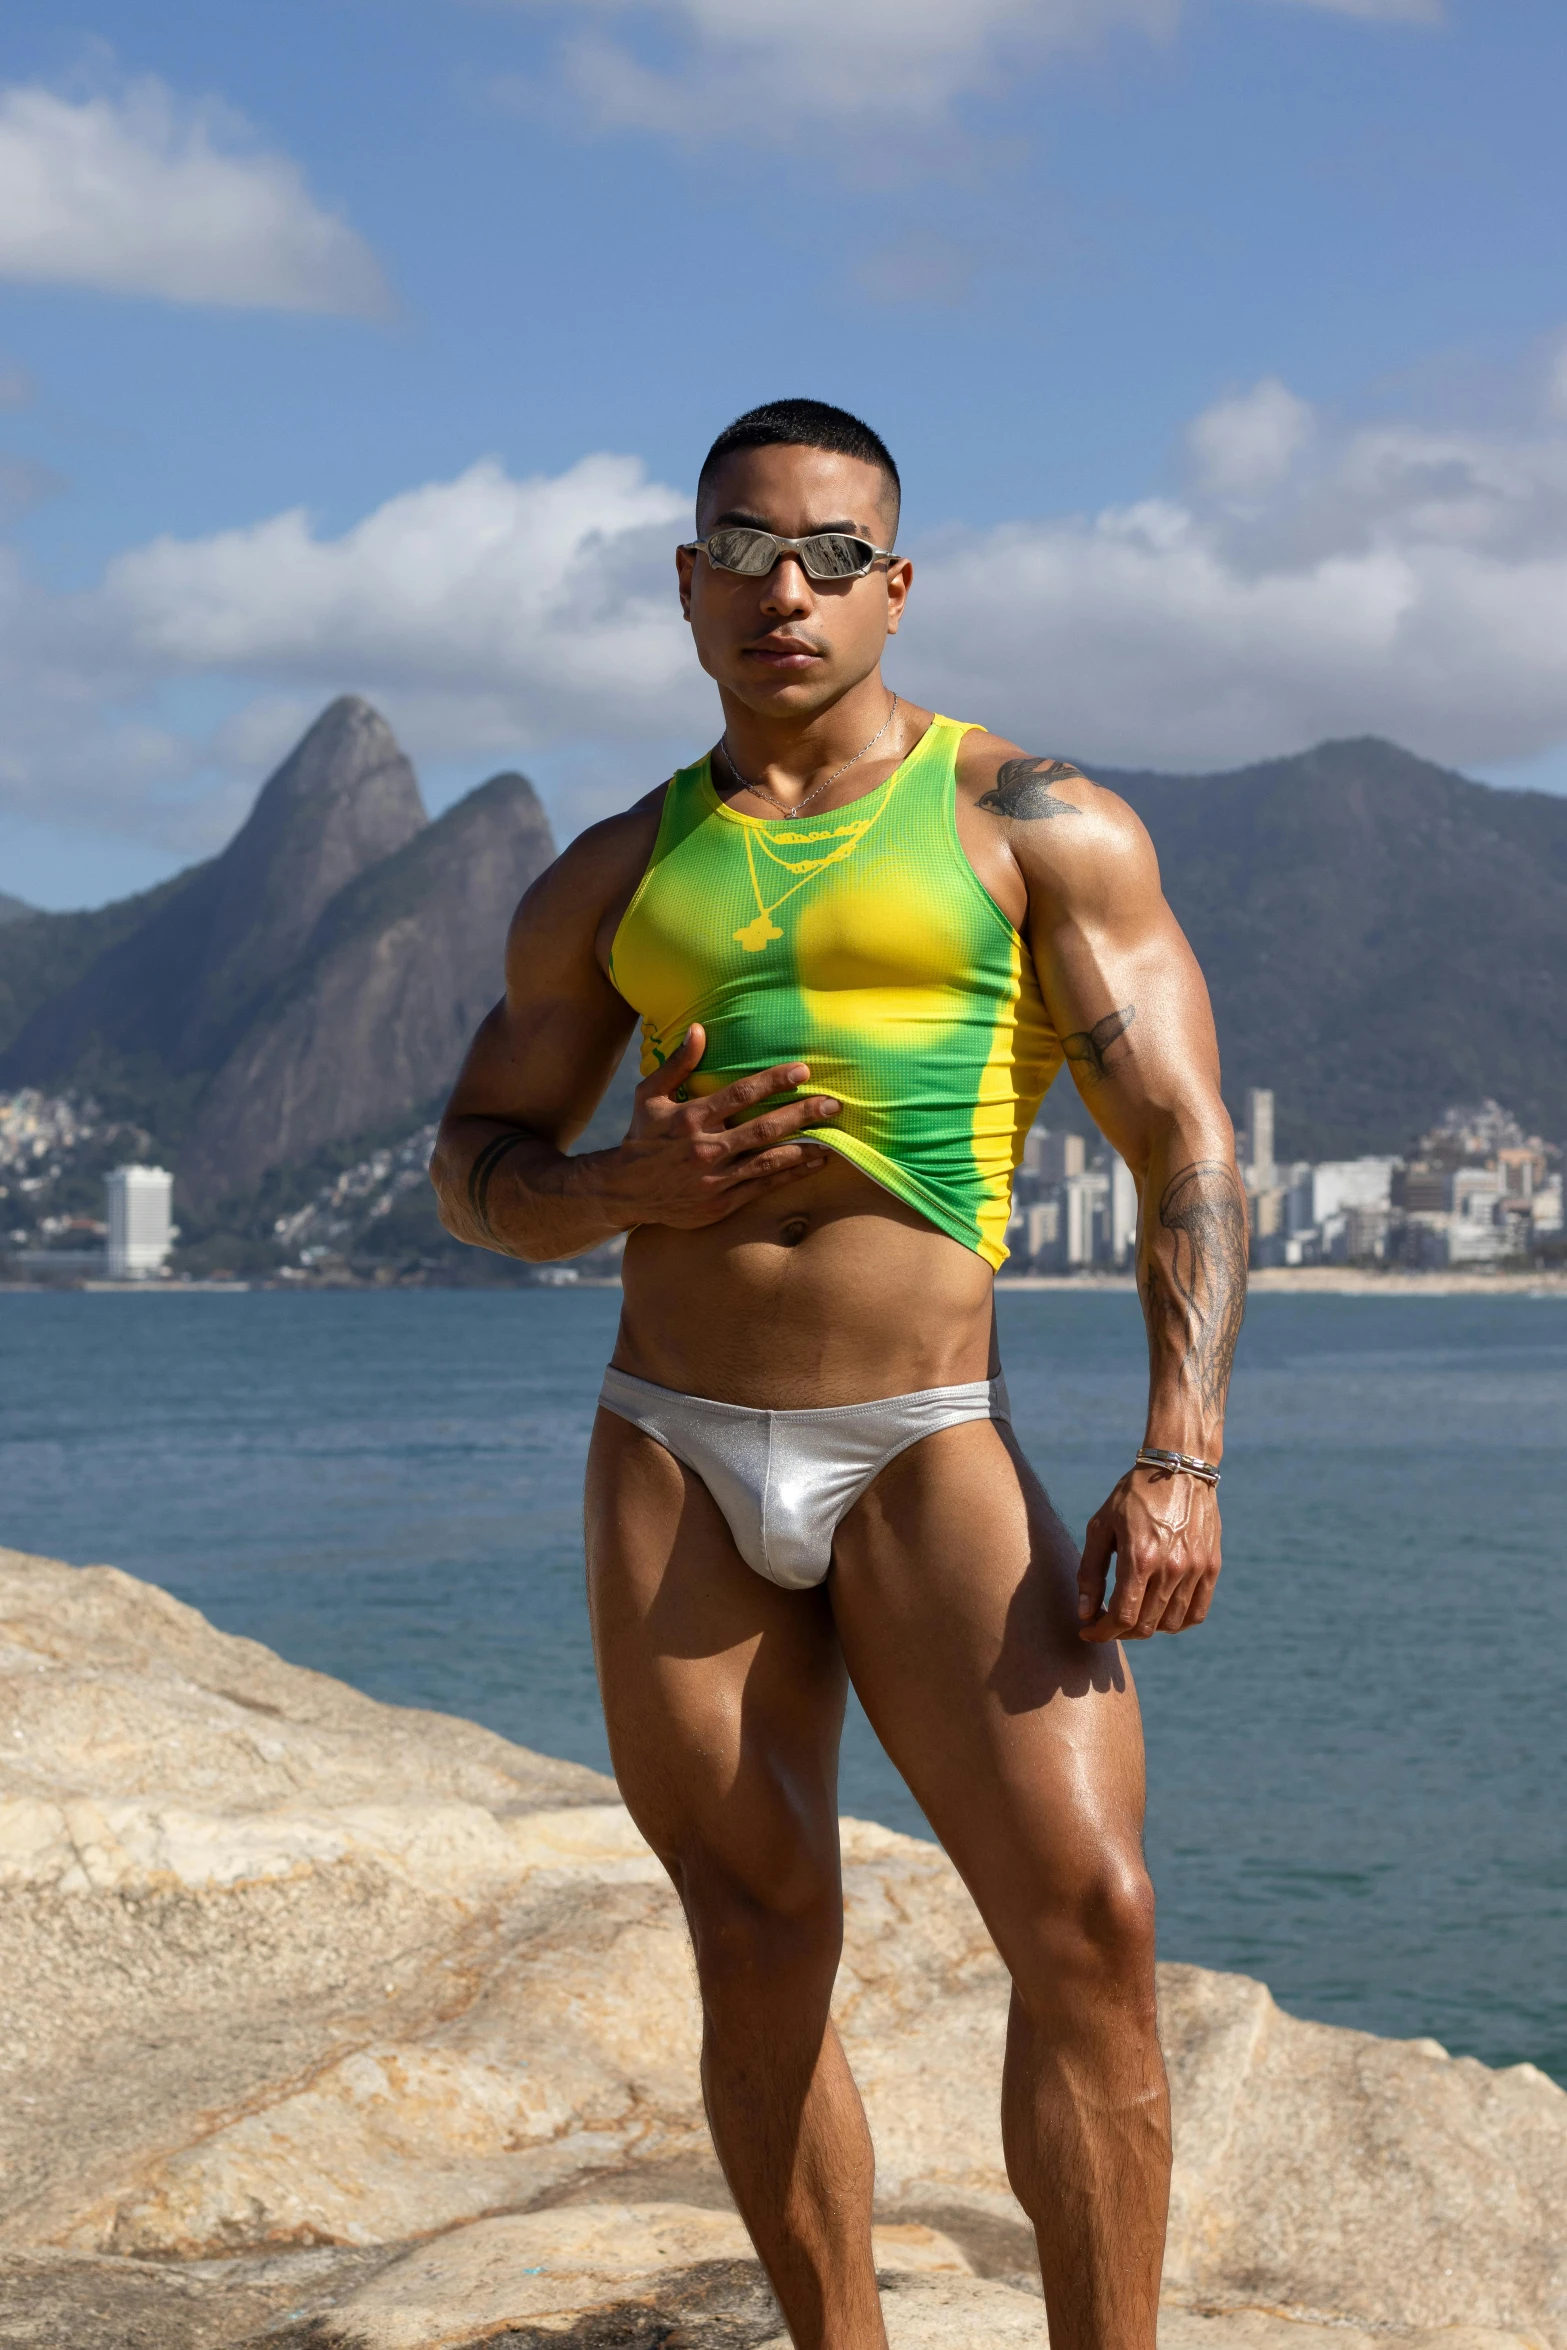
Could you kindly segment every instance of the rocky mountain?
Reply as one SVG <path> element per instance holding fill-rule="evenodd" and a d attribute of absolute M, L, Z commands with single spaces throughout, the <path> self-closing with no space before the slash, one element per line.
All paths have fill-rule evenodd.
<path fill-rule="evenodd" d="M 1453 1101 L 1495 1097 L 1548 1140 L 1567 1139 L 1567 798 L 1484 787 L 1377 739 L 1327 743 L 1308 753 L 1224 774 L 1190 777 L 1091 770 L 1135 805 L 1154 837 L 1169 898 L 1191 939 L 1212 988 L 1229 1099 L 1251 1084 L 1276 1088 L 1280 1152 L 1313 1158 L 1402 1149 Z"/>
<path fill-rule="evenodd" d="M 468 1035 L 499 991 L 505 926 L 514 902 L 554 852 L 546 816 L 525 778 L 499 775 L 430 823 L 412 769 L 385 723 L 364 701 L 344 697 L 325 712 L 262 790 L 247 822 L 220 856 L 141 899 L 89 916 L 30 916 L 0 937 L 0 1013 L 7 983 L 16 1026 L 0 1057 L 0 1085 L 84 1086 L 115 1107 L 132 1096 L 177 1164 L 183 1198 L 200 1206 L 333 1144 L 419 1116 L 450 1082 Z"/>
<path fill-rule="evenodd" d="M 35 911 L 23 901 L 0 891 L 0 927 L 29 915 Z"/>
<path fill-rule="evenodd" d="M 329 1138 L 365 1133 L 426 1105 L 449 1087 L 475 1028 L 501 991 L 501 950 L 516 900 L 555 852 L 547 821 L 529 783 L 518 774 L 497 775 L 349 884 L 331 901 L 298 956 L 246 1026 L 204 1095 L 180 1172 L 198 1199 L 242 1188 L 262 1167 L 300 1163 Z"/>
<path fill-rule="evenodd" d="M 11 1045 L 40 1011 L 73 987 L 114 946 L 148 921 L 173 897 L 199 877 L 204 868 L 197 865 L 146 892 L 94 909 L 56 914 L 30 910 L 0 928 L 0 1067 L 6 1063 Z M 11 1077 L 0 1083 L 26 1082 Z"/>
<path fill-rule="evenodd" d="M 18 1733 L 0 1753 L 0 2336 L 24 2350 L 472 2350 L 487 2342 L 567 2350 L 789 2350 L 704 2127 L 700 2082 L 701 2023 L 679 1901 L 607 1780 L 453 1718 L 384 1705 L 215 1627 L 167 1593 L 106 1566 L 82 1570 L 0 1549 L 0 1703 Z M 1247 1977 L 1162 1964 L 1159 2016 L 1174 2100 L 1176 2163 L 1158 2340 L 1175 2350 L 1567 2350 L 1567 2094 L 1529 2063 L 1495 2071 L 1426 2040 L 1397 2042 L 1293 2018 Z M 863 2093 L 877 2158 L 876 2261 L 892 2350 L 1030 2350 L 1046 2331 L 1031 2232 L 1008 2187 L 998 2114 L 1009 1984 L 967 1892 L 936 1845 L 844 1820 L 845 1934 L 833 2012 Z"/>

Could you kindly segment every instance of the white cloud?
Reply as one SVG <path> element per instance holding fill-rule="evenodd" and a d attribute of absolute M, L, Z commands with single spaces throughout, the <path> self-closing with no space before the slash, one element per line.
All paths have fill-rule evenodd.
<path fill-rule="evenodd" d="M 520 6 L 571 14 L 558 59 L 561 80 L 590 123 L 601 130 L 636 130 L 683 139 L 780 135 L 812 120 L 830 132 L 883 124 L 935 124 L 946 117 L 956 97 L 996 87 L 1010 64 L 1040 60 L 1126 30 L 1154 38 L 1174 32 L 1183 0 L 926 0 L 794 0 L 789 9 L 759 5 L 757 0 L 514 0 Z M 1287 0 L 1359 19 L 1428 24 L 1441 21 L 1442 0 Z M 652 61 L 635 43 L 644 26 L 677 51 L 674 63 Z"/>
<path fill-rule="evenodd" d="M 1044 750 L 1068 749 L 1107 763 L 1189 768 L 1237 763 L 1337 736 L 1377 731 L 1446 762 L 1492 765 L 1533 756 L 1567 739 L 1567 433 L 1551 427 L 1515 438 L 1393 424 L 1331 435 L 1276 383 L 1199 418 L 1188 442 L 1209 465 L 1183 498 L 1152 500 L 1086 517 L 1018 524 L 948 543 L 918 581 L 903 654 L 924 691 Z"/>
<path fill-rule="evenodd" d="M 254 148 L 235 119 L 211 104 L 182 107 L 162 84 L 149 78 L 119 93 L 72 101 L 39 87 L 13 86 L 0 92 L 0 278 L 231 307 L 379 316 L 390 306 L 384 281 L 371 250 L 347 224 L 318 207 L 290 159 Z"/>
<path fill-rule="evenodd" d="M 732 130 L 749 138 L 807 116 L 838 126 L 869 121 L 933 121 L 946 115 L 954 96 L 990 84 L 1008 52 L 1042 55 L 1083 44 L 1123 26 L 1153 35 L 1173 28 L 1180 0 L 968 0 L 959 8 L 947 0 L 798 0 L 787 10 L 757 6 L 754 0 L 567 0 L 575 22 L 560 51 L 564 80 L 593 123 L 603 129 L 637 129 L 684 137 Z M 642 20 L 674 35 L 684 51 L 672 71 L 647 62 L 632 45 L 606 28 Z M 522 5 L 558 8 L 563 0 L 521 0 Z M 728 120 L 734 108 L 744 109 L 744 123 Z"/>
<path fill-rule="evenodd" d="M 1312 408 L 1272 377 L 1245 394 L 1217 403 L 1196 419 L 1188 430 L 1188 443 L 1202 487 L 1220 497 L 1260 493 L 1278 485 L 1313 436 L 1315 421 Z"/>
<path fill-rule="evenodd" d="M 642 743 L 663 734 L 687 739 L 704 724 L 711 691 L 694 664 L 674 593 L 674 543 L 690 523 L 690 499 L 649 480 L 633 458 L 591 455 L 558 477 L 515 480 L 493 461 L 390 499 L 339 538 L 322 538 L 301 510 L 198 540 L 159 539 L 115 559 L 93 592 L 50 598 L 0 549 L 0 803 L 31 817 L 78 818 L 190 848 L 213 846 L 230 820 L 236 774 L 253 784 L 327 697 L 352 687 L 382 704 L 415 754 L 430 761 L 528 756 L 558 746 Z M 220 691 L 240 706 L 203 730 L 170 717 L 193 686 Z"/>
<path fill-rule="evenodd" d="M 1077 516 L 1022 520 L 917 548 L 914 602 L 890 666 L 900 690 L 1049 750 L 1110 764 L 1197 768 L 1242 763 L 1336 735 L 1381 732 L 1439 760 L 1483 768 L 1539 757 L 1567 739 L 1567 421 L 1546 410 L 1530 431 L 1480 433 L 1402 422 L 1340 429 L 1273 380 L 1198 417 L 1186 437 L 1192 477 L 1182 493 Z M 259 777 L 330 694 L 369 692 L 425 763 L 543 761 L 574 790 L 576 814 L 602 811 L 610 777 L 654 779 L 669 744 L 695 748 L 716 733 L 716 703 L 677 611 L 671 554 L 690 504 L 628 457 L 596 455 L 555 476 L 516 480 L 494 461 L 392 498 L 336 538 L 296 511 L 198 540 L 163 539 L 121 555 L 90 593 L 49 597 L 13 558 L 0 560 L 0 803 L 21 814 L 82 819 L 189 850 L 216 844 Z M 221 712 L 199 725 L 187 716 L 192 699 Z"/>
<path fill-rule="evenodd" d="M 660 709 L 683 710 L 687 666 L 681 632 L 671 625 L 674 542 L 689 518 L 688 500 L 647 480 L 639 462 L 603 455 L 585 458 L 560 477 L 515 481 L 490 460 L 457 478 L 396 496 L 336 541 L 320 540 L 302 510 L 193 543 L 161 539 L 110 564 L 95 619 L 138 664 L 152 671 L 315 679 L 329 691 L 347 674 L 411 702 L 449 702 L 446 727 L 533 746 L 581 729 L 584 712 L 594 711 L 600 733 L 641 732 Z"/>

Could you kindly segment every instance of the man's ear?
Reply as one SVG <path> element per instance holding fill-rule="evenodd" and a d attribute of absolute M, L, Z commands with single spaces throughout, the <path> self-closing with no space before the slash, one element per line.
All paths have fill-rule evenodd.
<path fill-rule="evenodd" d="M 897 557 L 889 563 L 887 575 L 888 601 L 888 614 L 887 629 L 889 636 L 898 632 L 914 575 L 914 566 L 908 558 Z"/>
<path fill-rule="evenodd" d="M 691 616 L 691 591 L 694 568 L 694 558 L 688 548 L 681 546 L 676 551 L 678 590 L 683 617 L 689 625 Z"/>

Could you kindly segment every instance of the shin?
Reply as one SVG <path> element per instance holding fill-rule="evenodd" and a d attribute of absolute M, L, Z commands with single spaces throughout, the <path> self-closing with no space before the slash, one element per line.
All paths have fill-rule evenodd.
<path fill-rule="evenodd" d="M 841 1900 L 837 1879 L 802 1866 L 793 1883 L 774 1874 L 763 1893 L 705 1855 L 676 1862 L 671 1869 L 690 1923 L 703 2007 L 703 2089 L 713 2137 L 733 2194 L 766 2266 L 800 2350 L 881 2350 L 884 2341 L 870 2247 L 873 2157 L 865 2116 L 828 2011 L 841 1942 Z"/>
<path fill-rule="evenodd" d="M 1128 1855 L 1119 1865 L 1101 1861 L 1084 1882 L 1059 1896 L 1013 1960 L 1014 1981 L 1003 2096 L 1003 2138 L 1012 2186 L 1035 2225 L 1054 2350 L 1154 2350 L 1170 2164 L 1169 2100 L 1155 2017 L 1153 1895 L 1139 1857 Z"/>

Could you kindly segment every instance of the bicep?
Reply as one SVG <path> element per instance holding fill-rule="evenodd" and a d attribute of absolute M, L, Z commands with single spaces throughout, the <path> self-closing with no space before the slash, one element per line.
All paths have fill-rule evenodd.
<path fill-rule="evenodd" d="M 1050 891 L 1030 923 L 1030 938 L 1043 995 L 1078 1092 L 1101 1131 L 1134 1168 L 1145 1160 L 1156 1126 L 1175 1116 L 1222 1122 L 1217 1044 L 1207 988 L 1189 944 L 1162 895 L 1152 847 L 1144 841 L 1117 845 L 1108 876 L 1092 876 L 1082 888 Z"/>
<path fill-rule="evenodd" d="M 491 1118 L 522 1126 L 564 1150 L 584 1130 L 616 1071 L 635 1020 L 634 1011 L 616 991 L 597 961 L 593 918 L 548 876 L 523 901 L 512 921 L 506 952 L 506 993 L 481 1023 L 465 1058 L 446 1115 Z"/>

